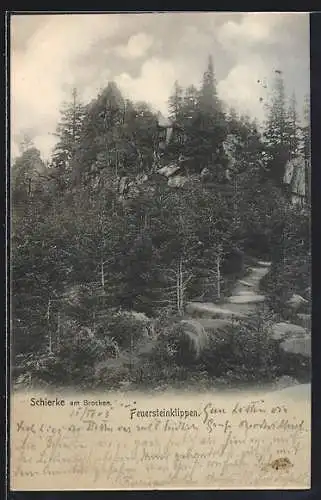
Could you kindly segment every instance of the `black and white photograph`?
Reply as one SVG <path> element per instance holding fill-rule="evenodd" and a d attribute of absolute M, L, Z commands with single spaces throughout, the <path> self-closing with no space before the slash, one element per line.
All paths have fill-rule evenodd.
<path fill-rule="evenodd" d="M 31 391 L 86 393 L 196 394 L 222 392 L 291 390 L 291 395 L 309 402 L 311 377 L 310 96 L 309 14 L 305 13 L 169 12 L 134 13 L 64 13 L 14 14 L 10 15 L 11 209 L 11 390 L 26 394 Z"/>
<path fill-rule="evenodd" d="M 18 386 L 66 386 L 92 389 L 97 387 L 164 390 L 168 387 L 193 388 L 275 383 L 298 384 L 310 380 L 310 212 L 309 26 L 307 14 L 158 13 L 153 14 L 13 15 L 11 19 L 12 205 L 12 382 Z"/>

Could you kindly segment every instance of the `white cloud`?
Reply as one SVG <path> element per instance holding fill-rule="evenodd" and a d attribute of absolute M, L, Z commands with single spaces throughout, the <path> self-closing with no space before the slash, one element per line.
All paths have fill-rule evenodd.
<path fill-rule="evenodd" d="M 264 108 L 268 91 L 274 80 L 274 70 L 279 68 L 281 63 L 283 70 L 284 58 L 284 51 L 281 60 L 278 48 L 284 50 L 286 40 L 290 39 L 289 33 L 293 34 L 293 27 L 291 32 L 287 27 L 293 22 L 295 13 L 249 13 L 243 15 L 239 22 L 227 21 L 218 30 L 218 40 L 224 49 L 234 57 L 235 63 L 224 80 L 218 82 L 218 91 L 221 98 L 240 112 L 249 114 L 262 121 L 265 113 Z M 302 39 L 301 43 L 308 45 L 308 39 Z M 267 88 L 258 82 L 266 82 Z M 275 44 L 272 50 L 268 47 L 273 43 Z M 308 19 L 306 15 L 305 20 L 308 26 Z"/>
<path fill-rule="evenodd" d="M 127 44 L 119 46 L 115 48 L 115 52 L 119 55 L 124 58 L 132 59 L 139 58 L 145 55 L 148 50 L 153 44 L 153 39 L 151 36 L 144 33 L 139 33 L 130 37 Z"/>
<path fill-rule="evenodd" d="M 70 98 L 71 86 L 76 86 L 85 102 L 96 96 L 99 90 L 105 87 L 109 79 L 114 79 L 125 95 L 134 100 L 144 100 L 166 115 L 168 98 L 172 91 L 174 82 L 178 80 L 183 86 L 200 83 L 208 55 L 212 53 L 219 74 L 227 75 L 218 84 L 219 96 L 239 110 L 261 117 L 264 109 L 259 101 L 264 91 L 256 81 L 271 77 L 274 69 L 281 65 L 299 78 L 292 78 L 290 85 L 301 87 L 305 92 L 305 72 L 307 55 L 298 49 L 296 60 L 290 51 L 294 41 L 297 48 L 308 47 L 308 16 L 282 13 L 257 13 L 230 15 L 190 14 L 130 15 L 77 15 L 13 16 L 11 30 L 13 39 L 11 65 L 12 77 L 11 81 L 12 145 L 16 149 L 15 139 L 24 131 L 31 131 L 32 137 L 44 156 L 49 155 L 54 139 L 52 134 L 55 130 L 62 101 Z M 123 46 L 117 41 L 117 37 L 128 41 Z"/>
<path fill-rule="evenodd" d="M 195 49 L 195 46 L 200 50 L 206 49 L 207 50 L 211 43 L 212 37 L 207 33 L 202 32 L 199 28 L 193 25 L 187 25 L 184 30 L 184 32 L 181 38 L 179 43 L 186 48 L 190 48 Z"/>
<path fill-rule="evenodd" d="M 108 16 L 56 15 L 49 16 L 44 26 L 31 37 L 25 52 L 13 52 L 11 58 L 11 123 L 13 137 L 20 130 L 30 127 L 30 123 L 40 131 L 43 125 L 45 139 L 42 144 L 49 144 L 47 137 L 49 133 L 54 131 L 59 115 L 59 111 L 62 101 L 69 97 L 70 88 L 78 83 L 78 71 L 74 64 L 77 58 L 84 53 L 95 43 L 103 37 L 114 35 L 119 28 L 119 16 Z M 12 31 L 15 32 L 15 17 L 12 17 Z M 19 29 L 23 29 L 23 24 L 19 18 Z M 45 148 L 41 152 L 46 155 L 50 152 Z"/>
<path fill-rule="evenodd" d="M 135 78 L 124 72 L 114 79 L 116 83 L 126 96 L 128 96 L 135 100 L 143 100 L 151 104 L 156 109 L 158 109 L 164 113 L 167 113 L 167 100 L 172 90 L 173 84 L 177 75 L 173 64 L 169 61 L 157 58 L 151 58 L 142 65 L 140 76 Z"/>
<path fill-rule="evenodd" d="M 47 159 L 48 155 L 44 153 L 49 152 L 51 152 L 57 140 L 57 138 L 49 133 L 47 133 L 47 135 L 43 134 L 35 136 L 33 139 L 34 145 L 35 143 L 36 148 L 38 148 L 40 152 L 44 152 L 43 153 L 44 159 Z"/>
<path fill-rule="evenodd" d="M 288 14 L 276 13 L 247 13 L 242 16 L 240 22 L 230 21 L 225 22 L 218 30 L 218 41 L 226 48 L 232 50 L 247 49 L 250 45 L 253 49 L 253 45 L 260 43 L 270 43 L 273 38 L 274 30 L 283 22 L 284 18 Z"/>
<path fill-rule="evenodd" d="M 243 114 L 248 114 L 256 117 L 261 121 L 264 116 L 264 102 L 268 91 L 257 81 L 262 81 L 266 74 L 267 69 L 264 61 L 258 57 L 248 62 L 235 65 L 224 80 L 220 81 L 217 86 L 219 95 L 223 100 Z M 260 98 L 265 99 L 260 103 Z"/>

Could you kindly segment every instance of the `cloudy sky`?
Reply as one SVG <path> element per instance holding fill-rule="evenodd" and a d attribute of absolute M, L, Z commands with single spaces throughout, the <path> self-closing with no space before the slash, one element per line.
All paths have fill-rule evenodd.
<path fill-rule="evenodd" d="M 11 16 L 11 117 L 13 153 L 17 153 L 17 145 L 24 132 L 31 136 L 45 158 L 49 155 L 54 142 L 53 136 L 62 102 L 70 97 L 72 87 L 76 86 L 85 102 L 93 98 L 110 80 L 114 80 L 126 96 L 135 100 L 146 100 L 154 108 L 166 114 L 168 97 L 176 79 L 183 85 L 199 84 L 210 53 L 213 57 L 219 95 L 226 102 L 237 109 L 262 119 L 264 111 L 258 98 L 265 97 L 266 90 L 256 81 L 266 80 L 267 85 L 271 84 L 275 69 L 281 69 L 284 73 L 288 93 L 295 91 L 301 107 L 305 93 L 309 93 L 309 15 L 302 13 L 212 13 L 101 14 L 17 15 Z"/>

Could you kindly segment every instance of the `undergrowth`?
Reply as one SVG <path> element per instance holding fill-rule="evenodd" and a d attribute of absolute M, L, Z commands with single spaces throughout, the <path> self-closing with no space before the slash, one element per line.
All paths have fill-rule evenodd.
<path fill-rule="evenodd" d="M 267 383 L 282 375 L 295 376 L 297 372 L 302 379 L 309 370 L 309 364 L 304 360 L 298 364 L 297 357 L 281 355 L 276 342 L 271 337 L 271 326 L 274 317 L 269 313 L 258 309 L 256 313 L 245 320 L 239 320 L 224 327 L 223 331 L 207 332 L 197 320 L 182 319 L 168 312 L 152 321 L 149 329 L 141 322 L 126 315 L 125 321 L 121 314 L 112 316 L 112 324 L 123 331 L 118 343 L 110 334 L 108 328 L 96 334 L 80 327 L 77 323 L 71 322 L 59 347 L 52 353 L 37 353 L 15 360 L 19 368 L 14 374 L 15 381 L 18 385 L 31 386 L 65 386 L 92 389 L 100 388 L 117 389 L 148 389 L 189 386 L 202 388 L 225 384 L 231 385 Z"/>

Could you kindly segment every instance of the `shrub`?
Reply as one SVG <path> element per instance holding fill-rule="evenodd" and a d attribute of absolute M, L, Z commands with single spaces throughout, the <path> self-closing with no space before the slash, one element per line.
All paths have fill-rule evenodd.
<path fill-rule="evenodd" d="M 121 350 L 130 348 L 138 342 L 146 333 L 146 323 L 140 319 L 140 317 L 129 312 L 120 310 L 107 310 L 101 318 L 96 328 L 96 336 L 104 340 L 107 337 L 114 338 Z"/>
<path fill-rule="evenodd" d="M 309 299 L 307 296 L 307 291 L 310 287 L 311 273 L 311 265 L 309 255 L 304 258 L 302 257 L 296 259 L 294 258 L 288 263 L 279 262 L 271 266 L 271 269 L 267 275 L 261 280 L 261 288 L 267 296 L 269 305 L 276 312 L 281 313 L 284 317 L 289 315 L 290 311 L 287 305 L 287 302 L 291 297 L 295 293 Z M 305 312 L 309 313 L 309 306 L 305 307 L 302 306 L 300 312 Z"/>
<path fill-rule="evenodd" d="M 257 383 L 260 380 L 265 381 L 273 379 L 276 372 L 277 348 L 275 343 L 271 337 L 270 322 L 270 316 L 265 314 L 256 314 L 247 319 L 235 322 L 235 324 L 224 327 L 225 336 L 219 338 L 214 335 L 210 338 L 210 342 L 208 347 L 204 352 L 202 356 L 202 361 L 205 368 L 212 377 L 227 377 L 232 380 L 237 380 L 247 382 L 252 381 Z"/>

